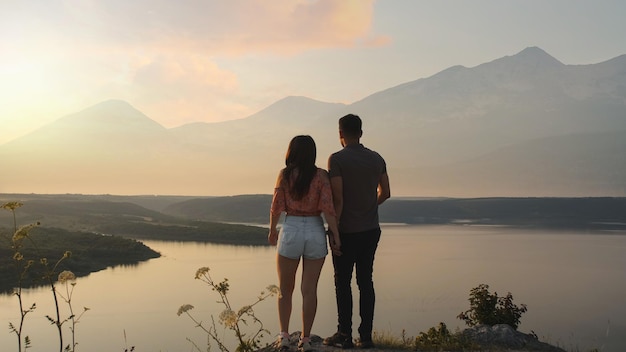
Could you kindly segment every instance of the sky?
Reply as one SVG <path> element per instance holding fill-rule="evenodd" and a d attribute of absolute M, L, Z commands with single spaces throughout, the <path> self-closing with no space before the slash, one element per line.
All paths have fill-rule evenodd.
<path fill-rule="evenodd" d="M 431 76 L 455 64 L 471 67 L 516 53 L 530 46 L 538 46 L 565 64 L 594 64 L 626 53 L 626 1 L 581 0 L 202 0 L 1 0 L 0 5 L 0 145 L 62 117 L 109 99 L 125 100 L 165 127 L 170 128 L 193 122 L 213 122 L 245 118 L 287 96 L 304 96 L 326 102 L 352 103 L 376 92 L 410 81 Z"/>

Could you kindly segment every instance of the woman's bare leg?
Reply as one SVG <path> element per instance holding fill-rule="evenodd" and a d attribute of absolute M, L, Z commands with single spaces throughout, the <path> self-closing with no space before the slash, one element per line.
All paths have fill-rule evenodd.
<path fill-rule="evenodd" d="M 319 259 L 303 259 L 303 267 L 301 288 L 303 299 L 302 316 L 303 324 L 302 337 L 310 337 L 312 327 L 316 313 L 317 307 L 317 288 L 320 275 L 325 259 L 324 257 Z"/>
<path fill-rule="evenodd" d="M 289 326 L 292 307 L 292 298 L 295 285 L 295 276 L 299 263 L 299 259 L 291 259 L 277 254 L 277 269 L 281 293 L 278 300 L 279 323 L 281 332 L 289 332 Z"/>

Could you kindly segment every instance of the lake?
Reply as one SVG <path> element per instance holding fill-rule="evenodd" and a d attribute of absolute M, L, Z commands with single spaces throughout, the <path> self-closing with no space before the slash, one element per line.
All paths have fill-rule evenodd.
<path fill-rule="evenodd" d="M 455 316 L 469 308 L 469 291 L 480 284 L 487 284 L 502 297 L 511 291 L 514 304 L 527 304 L 528 310 L 521 318 L 520 331 L 528 333 L 532 331 L 543 341 L 574 351 L 586 351 L 594 347 L 606 351 L 626 351 L 626 231 L 588 233 L 569 231 L 522 230 L 503 227 L 385 225 L 376 258 L 374 277 L 377 294 L 375 330 L 400 335 L 403 329 L 408 336 L 414 336 L 443 321 L 451 331 L 466 325 Z M 147 245 L 162 253 L 162 257 L 132 266 L 111 268 L 77 280 L 72 302 L 75 312 L 81 312 L 84 306 L 89 308 L 76 327 L 77 352 L 120 351 L 135 345 L 135 351 L 192 351 L 192 346 L 188 339 L 203 347 L 207 339 L 188 317 L 175 314 L 182 303 L 196 306 L 190 313 L 207 324 L 223 310 L 216 293 L 194 277 L 198 268 L 208 266 L 216 282 L 228 277 L 230 285 L 229 298 L 235 309 L 252 303 L 264 288 L 277 282 L 275 266 L 275 249 L 271 247 L 243 247 L 211 244 L 145 241 Z M 31 352 L 59 350 L 56 330 L 44 317 L 55 313 L 49 288 L 29 289 L 24 294 L 25 306 L 37 303 L 37 309 L 27 316 L 24 331 L 32 340 Z M 320 280 L 318 310 L 312 333 L 323 337 L 335 333 L 336 319 L 331 261 L 329 256 Z M 264 340 L 270 342 L 279 331 L 274 297 L 254 307 L 258 317 L 273 334 Z M 0 324 L 20 323 L 16 296 L 2 295 L 0 299 Z M 17 351 L 16 337 L 7 328 L 0 336 L 0 351 Z M 295 293 L 291 332 L 301 329 L 299 292 Z M 218 330 L 226 335 L 228 344 L 235 343 L 228 331 Z M 65 343 L 69 343 L 71 335 L 65 325 Z M 62 315 L 68 316 L 66 305 L 62 305 Z M 359 321 L 355 315 L 355 332 Z"/>

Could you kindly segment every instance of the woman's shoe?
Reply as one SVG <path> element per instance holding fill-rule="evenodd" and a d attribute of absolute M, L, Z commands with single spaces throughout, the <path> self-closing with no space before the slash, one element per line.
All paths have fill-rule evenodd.
<path fill-rule="evenodd" d="M 298 348 L 299 352 L 308 352 L 313 351 L 312 345 L 311 345 L 309 337 L 301 337 L 301 338 L 298 344 Z"/>
<path fill-rule="evenodd" d="M 282 351 L 284 351 L 289 350 L 290 342 L 290 337 L 288 333 L 284 333 L 284 332 L 279 335 L 278 340 L 279 349 Z"/>

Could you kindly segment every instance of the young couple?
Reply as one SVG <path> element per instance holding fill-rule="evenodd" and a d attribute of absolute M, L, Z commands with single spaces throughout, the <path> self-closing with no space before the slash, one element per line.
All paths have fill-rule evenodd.
<path fill-rule="evenodd" d="M 332 254 L 338 317 L 338 331 L 332 336 L 324 339 L 324 344 L 344 348 L 354 348 L 352 337 L 352 321 L 353 299 L 351 289 L 352 272 L 356 266 L 356 279 L 360 293 L 359 308 L 361 320 L 357 348 L 373 348 L 372 333 L 375 295 L 372 277 L 374 258 L 381 232 L 378 220 L 378 205 L 390 197 L 389 180 L 384 159 L 377 153 L 363 146 L 360 142 L 362 134 L 362 121 L 357 115 L 349 114 L 339 119 L 339 135 L 342 149 L 331 155 L 328 161 L 328 172 L 315 166 L 316 148 L 314 140 L 309 136 L 296 136 L 290 142 L 285 161 L 286 166 L 278 175 L 270 212 L 269 244 L 277 246 L 277 268 L 281 293 L 278 299 L 278 310 L 280 330 L 279 343 L 281 349 L 289 349 L 289 326 L 296 272 L 302 257 L 302 330 L 298 347 L 303 352 L 311 351 L 310 335 L 317 308 L 317 285 L 325 258 L 328 253 L 323 215 L 328 225 L 328 239 Z M 287 213 L 279 234 L 277 230 L 278 221 L 282 212 Z"/>

